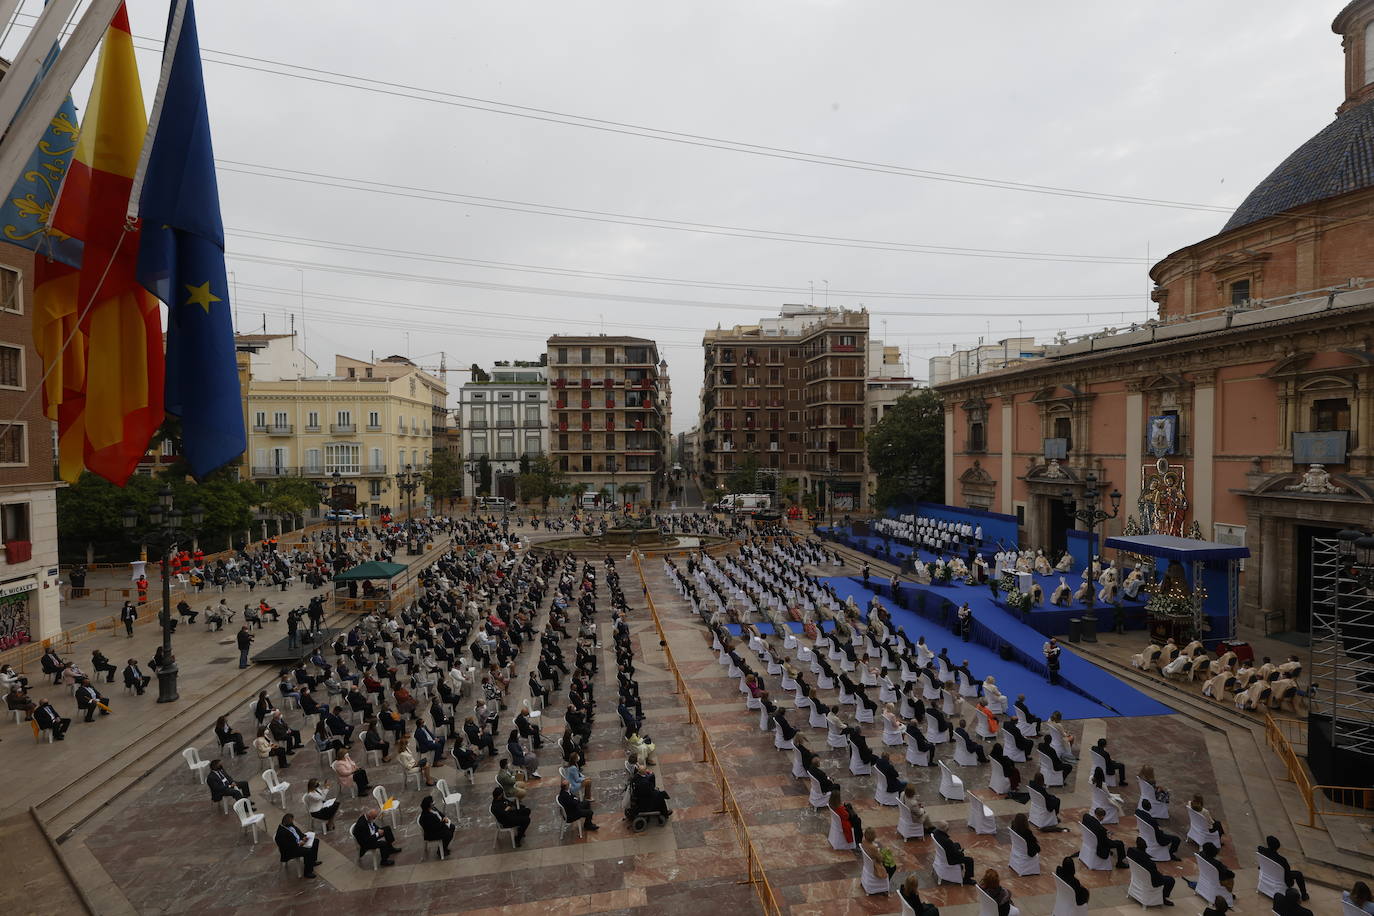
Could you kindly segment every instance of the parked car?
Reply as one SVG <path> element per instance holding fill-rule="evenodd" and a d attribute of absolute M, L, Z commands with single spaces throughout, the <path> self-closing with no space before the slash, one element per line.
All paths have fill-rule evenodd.
<path fill-rule="evenodd" d="M 355 522 L 363 520 L 365 517 L 362 512 L 355 510 L 334 510 L 330 509 L 324 515 L 324 520 L 331 522 L 337 520 L 343 522 Z"/>

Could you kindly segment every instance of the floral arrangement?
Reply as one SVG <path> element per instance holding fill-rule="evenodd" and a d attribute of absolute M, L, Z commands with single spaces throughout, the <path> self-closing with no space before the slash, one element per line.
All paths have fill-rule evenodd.
<path fill-rule="evenodd" d="M 1032 595 L 1014 588 L 1008 592 L 1005 600 L 1007 607 L 1011 610 L 1017 611 L 1023 614 L 1030 611 L 1032 606 Z"/>
<path fill-rule="evenodd" d="M 1018 590 L 1017 579 L 1011 575 L 1005 575 L 999 580 L 998 587 L 1001 592 L 1010 594 Z"/>

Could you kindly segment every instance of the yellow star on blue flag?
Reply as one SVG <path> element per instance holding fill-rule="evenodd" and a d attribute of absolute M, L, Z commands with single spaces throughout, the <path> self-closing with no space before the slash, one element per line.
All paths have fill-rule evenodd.
<path fill-rule="evenodd" d="M 196 286 L 189 284 L 184 284 L 187 291 L 187 297 L 185 305 L 200 305 L 208 315 L 210 311 L 212 303 L 223 301 L 220 297 L 214 295 L 210 290 L 210 280 Z"/>

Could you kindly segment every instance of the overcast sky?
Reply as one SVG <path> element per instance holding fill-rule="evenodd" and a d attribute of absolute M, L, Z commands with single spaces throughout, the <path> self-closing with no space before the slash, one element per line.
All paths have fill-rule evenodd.
<path fill-rule="evenodd" d="M 1218 231 L 1227 213 L 1036 193 L 769 157 L 551 122 L 566 115 L 805 153 L 985 179 L 1230 209 L 1293 149 L 1329 122 L 1343 95 L 1340 40 L 1328 27 L 1341 2 L 971 3 L 860 0 L 512 2 L 201 0 L 197 8 L 217 158 L 221 193 L 240 330 L 284 331 L 293 312 L 311 356 L 329 368 L 334 355 L 407 354 L 426 367 L 537 358 L 549 333 L 621 332 L 658 339 L 673 378 L 675 432 L 696 423 L 703 329 L 770 316 L 786 301 L 826 303 L 871 308 L 874 334 L 900 346 L 920 379 L 932 354 L 1024 332 L 1046 339 L 1150 317 L 1148 262 Z M 154 90 L 167 0 L 129 0 L 147 96 Z M 623 216 L 855 240 L 834 245 L 625 224 Z M 601 214 L 587 220 L 478 206 L 455 195 L 586 211 Z M 1036 253 L 1054 261 L 913 251 L 910 245 Z M 386 193 L 338 188 L 338 178 L 392 186 Z M 285 169 L 316 174 L 283 181 L 261 173 Z M 633 282 L 622 275 L 671 279 L 679 285 Z M 89 78 L 75 92 L 83 112 Z"/>

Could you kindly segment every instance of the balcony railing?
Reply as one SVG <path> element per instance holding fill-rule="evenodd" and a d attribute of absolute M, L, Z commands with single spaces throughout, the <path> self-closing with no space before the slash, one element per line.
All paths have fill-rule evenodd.
<path fill-rule="evenodd" d="M 319 423 L 307 423 L 304 427 L 304 431 L 308 433 L 316 433 L 321 431 L 321 427 Z"/>
<path fill-rule="evenodd" d="M 292 435 L 294 432 L 294 425 L 290 424 L 274 424 L 269 427 L 267 431 L 269 435 L 277 436 Z"/>
<path fill-rule="evenodd" d="M 361 473 L 365 475 L 371 476 L 386 475 L 386 464 L 380 464 L 378 465 L 361 465 Z"/>
<path fill-rule="evenodd" d="M 335 423 L 330 425 L 330 432 L 337 434 L 353 434 L 357 432 L 357 425 L 353 423 Z"/>
<path fill-rule="evenodd" d="M 497 419 L 495 422 L 495 427 L 507 429 L 514 428 L 516 422 L 512 419 Z"/>
<path fill-rule="evenodd" d="M 252 466 L 250 475 L 256 478 L 269 477 L 279 477 L 296 476 L 297 470 L 295 467 L 287 466 Z"/>
<path fill-rule="evenodd" d="M 379 423 L 369 423 L 365 426 L 367 431 L 373 431 L 373 432 L 382 430 L 382 425 Z"/>
<path fill-rule="evenodd" d="M 486 419 L 472 419 L 467 422 L 467 427 L 471 429 L 486 429 L 488 425 Z"/>

